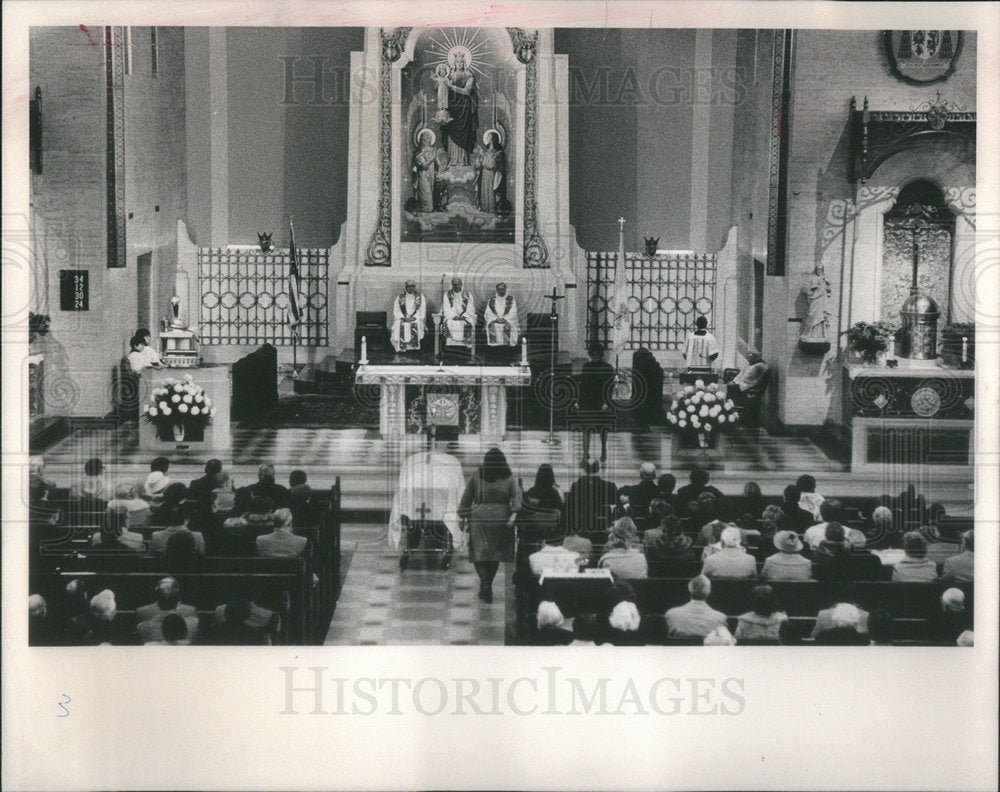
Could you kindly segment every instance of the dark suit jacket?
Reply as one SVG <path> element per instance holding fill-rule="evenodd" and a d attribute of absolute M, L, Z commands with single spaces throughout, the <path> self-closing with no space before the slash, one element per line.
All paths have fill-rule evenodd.
<path fill-rule="evenodd" d="M 637 513 L 641 516 L 646 512 L 652 499 L 660 497 L 659 490 L 655 482 L 649 481 L 640 481 L 639 483 L 622 487 L 619 491 L 619 494 L 624 494 L 629 497 L 629 501 L 633 514 Z"/>
<path fill-rule="evenodd" d="M 611 506 L 617 501 L 617 489 L 612 482 L 601 479 L 599 475 L 584 475 L 572 484 L 566 500 L 567 526 L 571 532 L 596 530 L 606 528 L 606 519 L 609 515 Z M 603 518 L 600 522 L 596 522 L 596 518 Z"/>
<path fill-rule="evenodd" d="M 615 370 L 610 364 L 604 361 L 587 361 L 582 367 L 580 397 L 579 401 L 580 409 L 586 411 L 601 410 L 606 403 L 605 395 L 609 393 L 611 383 L 615 375 Z"/>
<path fill-rule="evenodd" d="M 188 500 L 206 501 L 210 500 L 215 487 L 214 477 L 205 476 L 192 480 L 188 486 Z"/>

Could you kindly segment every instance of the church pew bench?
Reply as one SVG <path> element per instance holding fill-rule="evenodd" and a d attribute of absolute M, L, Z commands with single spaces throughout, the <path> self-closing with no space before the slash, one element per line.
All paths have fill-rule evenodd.
<path fill-rule="evenodd" d="M 171 570 L 161 558 L 142 556 L 127 557 L 90 555 L 82 557 L 70 556 L 57 560 L 49 559 L 49 570 L 30 575 L 31 592 L 41 593 L 50 602 L 60 602 L 64 597 L 66 583 L 77 578 L 85 579 L 90 596 L 105 588 L 113 590 L 119 608 L 130 609 L 152 602 L 155 584 L 161 577 L 174 576 L 181 585 L 182 601 L 201 609 L 211 610 L 235 597 L 243 596 L 280 613 L 283 625 L 281 640 L 285 643 L 305 644 L 325 635 L 326 625 L 312 622 L 313 606 L 312 570 L 308 559 L 290 558 L 246 558 L 204 559 L 196 571 Z"/>

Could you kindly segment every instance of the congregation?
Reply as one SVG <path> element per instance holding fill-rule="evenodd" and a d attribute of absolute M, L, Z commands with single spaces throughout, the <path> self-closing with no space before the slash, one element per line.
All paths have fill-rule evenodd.
<path fill-rule="evenodd" d="M 589 643 L 890 643 L 900 623 L 920 621 L 920 642 L 950 646 L 971 641 L 974 534 L 969 522 L 924 499 L 911 485 L 899 494 L 849 500 L 823 496 L 813 475 L 802 475 L 777 498 L 763 495 L 757 482 L 747 482 L 740 493 L 724 493 L 711 483 L 709 471 L 694 467 L 683 486 L 649 462 L 641 464 L 637 482 L 619 485 L 602 477 L 601 462 L 591 458 L 563 495 L 550 464 L 539 466 L 532 485 L 523 491 L 499 449 L 492 449 L 468 482 L 459 507 L 470 555 L 480 579 L 480 599 L 492 603 L 491 584 L 501 562 L 515 563 L 515 608 L 529 615 L 524 643 Z M 60 589 L 33 590 L 29 605 L 32 645 L 68 645 L 149 643 L 256 644 L 282 641 L 282 614 L 288 614 L 288 597 L 225 596 L 196 608 L 184 602 L 180 577 L 231 560 L 293 558 L 318 563 L 322 509 L 329 505 L 326 491 L 312 489 L 303 470 L 290 471 L 287 487 L 277 482 L 273 465 L 260 464 L 255 482 L 238 488 L 219 459 L 208 460 L 202 476 L 185 483 L 171 478 L 169 459 L 157 456 L 142 481 L 111 481 L 100 458 L 88 459 L 73 487 L 61 487 L 46 478 L 42 459 L 33 460 L 30 478 L 30 550 L 39 573 L 69 555 L 94 559 L 129 556 L 157 559 L 157 569 L 170 571 L 152 581 L 147 593 L 155 601 L 119 612 L 114 589 L 95 589 L 88 575 L 60 577 Z M 583 581 L 596 572 L 605 586 L 587 601 L 562 583 Z M 905 592 L 915 586 L 935 589 L 911 608 L 905 597 L 886 597 L 887 586 Z M 878 598 L 858 594 L 863 587 L 881 587 Z M 788 600 L 807 590 L 809 605 Z M 882 606 L 890 598 L 899 613 Z"/>

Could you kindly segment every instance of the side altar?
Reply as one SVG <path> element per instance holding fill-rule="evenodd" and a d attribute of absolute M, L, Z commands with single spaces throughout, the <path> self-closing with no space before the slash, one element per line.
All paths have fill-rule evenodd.
<path fill-rule="evenodd" d="M 486 442 L 500 442 L 506 430 L 507 399 L 506 388 L 510 386 L 523 387 L 530 384 L 531 374 L 529 368 L 514 366 L 495 366 L 379 365 L 361 364 L 355 374 L 355 385 L 377 385 L 380 389 L 380 435 L 389 439 L 402 437 L 407 433 L 408 417 L 407 392 L 415 387 L 419 389 L 417 399 L 423 399 L 427 421 L 442 425 L 459 425 L 461 393 L 479 392 L 475 410 L 478 416 L 479 434 Z M 444 397 L 435 404 L 434 394 Z"/>
<path fill-rule="evenodd" d="M 886 466 L 915 466 L 938 477 L 966 477 L 973 462 L 975 431 L 975 370 L 948 367 L 935 360 L 900 360 L 896 367 L 848 362 L 843 367 L 844 394 L 844 422 L 851 427 L 852 451 L 851 472 L 884 472 Z"/>

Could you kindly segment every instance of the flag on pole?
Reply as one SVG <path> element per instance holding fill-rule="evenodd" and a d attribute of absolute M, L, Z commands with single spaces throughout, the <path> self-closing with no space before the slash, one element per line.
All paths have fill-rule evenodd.
<path fill-rule="evenodd" d="M 289 326 L 296 338 L 300 337 L 301 310 L 300 291 L 300 276 L 297 261 L 297 255 L 294 237 L 294 227 L 290 221 L 290 264 L 288 274 L 288 292 L 289 302 L 287 315 Z"/>
<path fill-rule="evenodd" d="M 624 242 L 624 218 L 619 218 L 620 227 L 619 244 L 612 293 L 608 302 L 611 313 L 611 343 L 616 354 L 620 354 L 627 346 L 631 338 L 631 313 L 628 307 L 628 285 L 626 277 Z"/>

